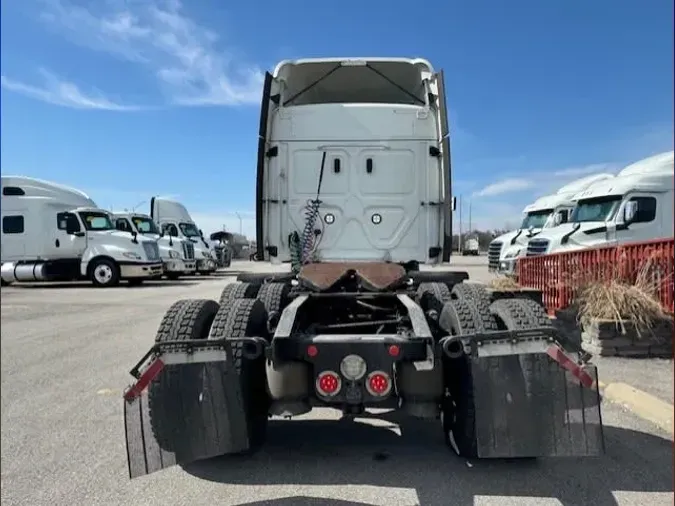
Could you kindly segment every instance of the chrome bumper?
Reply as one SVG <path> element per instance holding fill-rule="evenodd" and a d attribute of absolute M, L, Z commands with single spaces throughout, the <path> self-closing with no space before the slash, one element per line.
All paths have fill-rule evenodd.
<path fill-rule="evenodd" d="M 161 276 L 164 271 L 163 264 L 160 262 L 154 262 L 152 263 L 132 263 L 120 265 L 120 275 L 122 279 L 131 278 L 149 278 Z"/>
<path fill-rule="evenodd" d="M 175 273 L 181 273 L 185 274 L 194 272 L 196 269 L 196 262 L 193 260 L 169 259 L 163 261 L 164 272 Z"/>
<path fill-rule="evenodd" d="M 201 259 L 197 260 L 197 270 L 200 271 L 215 271 L 217 267 L 215 261 L 211 259 Z"/>

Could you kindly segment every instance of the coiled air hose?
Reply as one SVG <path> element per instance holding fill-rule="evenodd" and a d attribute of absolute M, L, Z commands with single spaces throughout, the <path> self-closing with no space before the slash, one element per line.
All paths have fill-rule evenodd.
<path fill-rule="evenodd" d="M 307 202 L 303 209 L 304 219 L 304 226 L 301 237 L 297 232 L 293 232 L 289 237 L 289 245 L 292 271 L 297 273 L 303 265 L 311 261 L 311 257 L 314 251 L 316 234 L 315 233 L 315 227 L 319 213 L 321 203 L 320 199 L 320 195 L 327 153 L 323 151 L 316 198 Z"/>

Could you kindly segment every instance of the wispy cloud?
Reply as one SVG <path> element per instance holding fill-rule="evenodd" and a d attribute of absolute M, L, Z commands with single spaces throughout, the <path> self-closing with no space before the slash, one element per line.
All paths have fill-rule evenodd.
<path fill-rule="evenodd" d="M 44 82 L 40 85 L 29 84 L 8 78 L 4 74 L 0 78 L 0 84 L 4 89 L 52 104 L 75 109 L 91 109 L 117 111 L 130 111 L 140 109 L 135 106 L 121 104 L 113 101 L 104 96 L 99 90 L 92 90 L 89 94 L 81 91 L 78 86 L 71 82 L 63 80 L 44 70 L 40 70 Z"/>
<path fill-rule="evenodd" d="M 509 178 L 488 185 L 483 188 L 474 194 L 474 196 L 479 197 L 493 196 L 525 190 L 534 187 L 535 182 L 530 179 L 520 178 Z"/>
<path fill-rule="evenodd" d="M 156 78 L 159 86 L 171 102 L 178 105 L 232 105 L 258 103 L 263 80 L 263 73 L 257 66 L 239 62 L 233 51 L 223 51 L 218 46 L 219 37 L 215 32 L 197 23 L 186 15 L 180 0 L 114 0 L 91 2 L 85 7 L 66 0 L 41 0 L 44 7 L 40 17 L 43 21 L 75 43 L 92 50 L 104 52 L 142 67 Z"/>
<path fill-rule="evenodd" d="M 583 166 L 570 167 L 563 169 L 554 171 L 553 175 L 557 177 L 570 177 L 579 176 L 579 177 L 596 173 L 607 172 L 615 172 L 620 168 L 620 164 L 610 163 L 597 163 Z"/>

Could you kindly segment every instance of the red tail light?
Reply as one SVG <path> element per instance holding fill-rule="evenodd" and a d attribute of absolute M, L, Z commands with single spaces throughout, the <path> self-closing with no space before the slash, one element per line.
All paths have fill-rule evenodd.
<path fill-rule="evenodd" d="M 368 376 L 366 382 L 366 390 L 373 396 L 380 397 L 388 395 L 392 387 L 391 379 L 389 375 L 382 371 L 373 371 Z"/>
<path fill-rule="evenodd" d="M 341 380 L 338 374 L 332 371 L 323 371 L 317 376 L 316 383 L 316 389 L 320 395 L 330 397 L 336 395 L 341 390 Z"/>

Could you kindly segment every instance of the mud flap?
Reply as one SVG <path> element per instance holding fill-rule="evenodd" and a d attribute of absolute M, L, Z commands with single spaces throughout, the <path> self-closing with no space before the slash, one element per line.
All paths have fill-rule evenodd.
<path fill-rule="evenodd" d="M 596 367 L 590 364 L 580 366 L 555 343 L 542 339 L 519 342 L 481 343 L 471 355 L 477 449 L 478 457 L 483 458 L 558 457 L 565 456 L 596 456 L 604 453 L 604 445 Z"/>
<path fill-rule="evenodd" d="M 227 454 L 245 452 L 249 447 L 247 418 L 242 398 L 242 390 L 238 374 L 226 359 L 226 352 L 222 350 L 199 350 L 188 353 L 177 351 L 156 355 L 149 365 L 138 376 L 136 383 L 124 393 L 124 414 L 127 456 L 130 479 L 141 476 L 175 465 L 185 465 L 195 461 Z"/>

